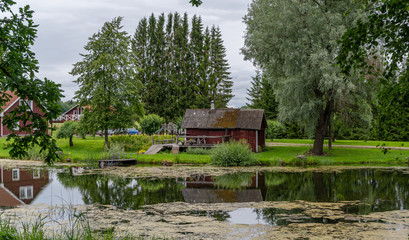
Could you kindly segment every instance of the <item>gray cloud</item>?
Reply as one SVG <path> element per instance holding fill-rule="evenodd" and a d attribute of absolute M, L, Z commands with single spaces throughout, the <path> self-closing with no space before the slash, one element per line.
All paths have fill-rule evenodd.
<path fill-rule="evenodd" d="M 104 22 L 109 21 L 118 16 L 124 16 L 124 30 L 132 35 L 140 19 L 148 16 L 152 13 L 156 14 L 174 12 L 182 13 L 186 12 L 191 16 L 196 14 L 201 16 L 205 26 L 220 26 L 227 51 L 227 56 L 231 69 L 231 76 L 234 82 L 233 91 L 234 97 L 228 105 L 239 107 L 246 103 L 246 90 L 250 85 L 251 76 L 254 75 L 254 69 L 251 63 L 244 61 L 240 51 L 244 42 L 243 38 L 245 26 L 242 22 L 242 18 L 246 13 L 251 0 L 225 0 L 221 1 L 211 0 L 205 0 L 202 6 L 197 8 L 190 5 L 188 0 L 73 0 L 69 1 L 63 0 L 23 0 L 18 2 L 19 7 L 28 3 L 34 11 L 34 20 L 38 26 L 38 36 L 33 49 L 40 64 L 39 77 L 46 77 L 60 83 L 65 92 L 65 100 L 71 99 L 78 88 L 73 82 L 74 78 L 69 73 L 73 64 L 81 60 L 80 53 L 84 53 L 83 46 L 87 43 L 90 36 L 101 28 Z"/>

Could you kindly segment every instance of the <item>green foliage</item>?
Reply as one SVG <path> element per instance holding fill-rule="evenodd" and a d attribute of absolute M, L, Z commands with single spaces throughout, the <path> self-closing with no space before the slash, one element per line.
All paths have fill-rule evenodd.
<path fill-rule="evenodd" d="M 41 152 L 39 147 L 37 146 L 35 146 L 28 149 L 26 159 L 30 160 L 41 161 L 45 160 L 46 156 L 46 154 L 45 152 Z"/>
<path fill-rule="evenodd" d="M 259 71 L 257 71 L 255 76 L 252 81 L 252 87 L 246 91 L 249 97 L 250 98 L 246 98 L 251 102 L 246 105 L 250 108 L 257 109 L 264 109 L 265 113 L 267 119 L 276 119 L 278 114 L 278 104 L 275 99 L 274 89 L 271 84 L 263 74 Z"/>
<path fill-rule="evenodd" d="M 90 37 L 87 44 L 84 48 L 88 53 L 82 54 L 83 60 L 75 64 L 70 74 L 77 77 L 76 81 L 80 88 L 76 93 L 75 97 L 81 106 L 90 106 L 90 109 L 85 109 L 81 120 L 87 130 L 95 132 L 101 129 L 105 134 L 105 143 L 108 147 L 108 129 L 120 129 L 132 127 L 137 114 L 142 112 L 142 106 L 140 102 L 139 92 L 141 85 L 136 74 L 139 70 L 136 65 L 135 59 L 131 57 L 130 50 L 130 38 L 125 31 L 122 31 L 121 16 L 105 23 L 99 32 Z"/>
<path fill-rule="evenodd" d="M 211 100 L 215 100 L 216 107 L 225 107 L 232 97 L 232 85 L 226 53 L 222 38 L 220 29 L 215 26 L 204 29 L 201 18 L 195 15 L 191 21 L 191 28 L 189 28 L 189 19 L 186 13 L 182 16 L 177 13 L 166 15 L 162 14 L 158 16 L 152 15 L 148 18 L 143 18 L 139 23 L 132 40 L 132 49 L 139 67 L 145 71 L 139 71 L 138 76 L 144 86 L 144 91 L 142 95 L 142 101 L 147 112 L 159 115 L 169 122 L 182 116 L 186 108 L 209 108 Z"/>
<path fill-rule="evenodd" d="M 266 130 L 266 135 L 267 139 L 290 139 L 305 138 L 305 135 L 303 131 L 300 127 L 295 124 L 281 124 L 280 122 L 272 120 L 267 120 L 268 127 Z"/>
<path fill-rule="evenodd" d="M 251 150 L 250 146 L 246 143 L 242 142 L 233 141 L 231 142 L 221 144 L 217 144 L 215 148 L 212 151 L 211 160 L 212 158 L 212 164 L 219 166 L 247 166 L 256 165 L 258 162 L 254 154 Z"/>
<path fill-rule="evenodd" d="M 160 129 L 162 124 L 164 123 L 164 119 L 161 117 L 155 114 L 150 114 L 146 116 L 145 116 L 142 118 L 141 118 L 139 123 L 143 132 L 146 134 L 151 135 L 155 133 Z"/>
<path fill-rule="evenodd" d="M 151 146 L 152 142 L 152 138 L 151 136 L 141 135 L 119 135 L 115 136 L 112 136 L 109 138 L 111 146 L 113 144 L 121 144 L 124 148 L 125 151 L 135 151 L 146 150 Z"/>
<path fill-rule="evenodd" d="M 38 70 L 38 62 L 35 58 L 35 54 L 31 51 L 31 47 L 34 43 L 37 33 L 37 26 L 33 21 L 33 12 L 28 5 L 18 9 L 17 13 L 13 11 L 15 2 L 7 0 L 0 3 L 1 18 L 0 25 L 0 80 L 1 84 L 0 103 L 2 107 L 11 97 L 10 93 L 12 92 L 22 99 L 32 100 L 40 108 L 42 113 L 39 113 L 29 109 L 28 106 L 23 104 L 12 111 L 4 117 L 2 125 L 7 125 L 9 129 L 13 131 L 13 134 L 9 135 L 8 139 L 13 139 L 12 143 L 12 147 L 9 153 L 12 158 L 21 158 L 27 156 L 27 151 L 32 144 L 39 145 L 41 149 L 47 153 L 46 160 L 47 164 L 52 164 L 54 160 L 58 158 L 55 142 L 47 133 L 52 129 L 47 125 L 60 114 L 60 110 L 59 101 L 62 96 L 60 88 L 61 85 L 55 83 L 47 79 L 42 80 L 36 77 Z M 24 136 L 19 136 L 18 132 L 32 132 L 32 134 Z M 18 131 L 13 130 L 17 121 L 21 123 Z"/>
<path fill-rule="evenodd" d="M 78 122 L 72 121 L 65 121 L 62 126 L 57 130 L 56 137 L 58 139 L 64 138 L 68 138 L 69 140 L 70 146 L 73 146 L 72 137 L 73 139 L 74 134 L 76 134 L 76 130 L 77 130 L 79 125 Z"/>
<path fill-rule="evenodd" d="M 109 147 L 110 148 L 105 147 L 105 158 L 109 159 L 111 158 L 116 159 L 120 159 L 122 154 L 123 156 L 125 153 L 124 145 L 123 145 L 119 143 L 111 143 Z"/>
<path fill-rule="evenodd" d="M 271 120 L 269 120 L 267 121 L 268 127 L 266 130 L 266 138 L 269 139 L 274 139 L 278 138 L 283 139 L 281 138 L 286 138 L 286 130 L 287 130 L 285 126 L 277 121 Z"/>
<path fill-rule="evenodd" d="M 75 106 L 76 104 L 73 100 L 69 100 L 65 102 L 61 101 L 60 100 L 59 104 L 61 108 L 61 113 L 63 113 L 69 110 Z"/>
<path fill-rule="evenodd" d="M 296 4 L 286 0 L 255 0 L 250 5 L 248 14 L 244 18 L 247 28 L 245 39 L 245 45 L 242 51 L 246 59 L 253 61 L 255 65 L 260 66 L 267 79 L 271 82 L 279 104 L 279 119 L 283 122 L 294 122 L 303 127 L 308 135 L 315 137 L 313 155 L 323 155 L 323 143 L 331 117 L 334 112 L 356 105 L 356 99 L 364 99 L 362 83 L 353 78 L 344 78 L 336 64 L 337 50 L 339 46 L 337 42 L 341 37 L 347 27 L 351 26 L 362 13 L 355 0 L 340 1 L 332 0 L 321 4 L 315 1 L 304 1 Z M 346 9 L 350 9 L 347 17 L 344 13 Z M 362 106 L 368 107 L 368 104 Z"/>
<path fill-rule="evenodd" d="M 203 148 L 199 148 L 192 147 L 188 148 L 187 147 L 186 152 L 187 154 L 200 155 L 207 155 L 211 154 L 211 150 Z"/>
<path fill-rule="evenodd" d="M 376 113 L 374 121 L 375 123 L 373 127 L 373 134 L 375 139 L 390 141 L 409 141 L 409 127 L 408 123 L 409 115 L 409 76 L 405 75 L 400 78 L 398 82 L 391 83 L 382 87 L 382 88 L 378 95 L 378 99 L 376 109 Z"/>

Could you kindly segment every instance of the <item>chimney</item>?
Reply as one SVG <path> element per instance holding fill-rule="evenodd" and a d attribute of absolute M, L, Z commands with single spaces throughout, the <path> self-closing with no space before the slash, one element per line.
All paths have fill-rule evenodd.
<path fill-rule="evenodd" d="M 215 103 L 213 99 L 211 102 L 211 110 L 214 110 L 215 108 Z"/>

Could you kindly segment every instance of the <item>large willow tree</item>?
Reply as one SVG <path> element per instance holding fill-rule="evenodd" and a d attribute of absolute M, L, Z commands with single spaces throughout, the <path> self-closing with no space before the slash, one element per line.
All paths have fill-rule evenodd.
<path fill-rule="evenodd" d="M 355 0 L 340 1 L 332 0 L 254 0 L 249 8 L 248 13 L 244 18 L 247 28 L 245 36 L 245 45 L 242 51 L 246 59 L 250 60 L 260 67 L 272 83 L 279 105 L 279 118 L 283 121 L 294 121 L 305 128 L 306 132 L 315 137 L 312 153 L 316 155 L 322 155 L 324 139 L 330 123 L 331 115 L 338 109 L 345 108 L 356 102 L 362 88 L 351 78 L 344 78 L 336 64 L 335 60 L 339 47 L 337 42 L 360 13 L 359 6 L 355 6 Z"/>

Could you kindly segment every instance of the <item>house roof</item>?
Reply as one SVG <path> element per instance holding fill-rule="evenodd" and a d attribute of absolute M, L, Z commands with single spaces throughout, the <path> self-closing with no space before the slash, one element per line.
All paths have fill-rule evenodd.
<path fill-rule="evenodd" d="M 267 124 L 263 109 L 195 109 L 187 109 L 182 123 L 182 128 L 207 129 L 247 129 L 260 130 L 266 128 Z"/>
<path fill-rule="evenodd" d="M 19 98 L 16 94 L 10 91 L 6 91 L 4 92 L 10 96 L 9 101 L 8 101 L 3 105 L 1 107 L 1 113 L 2 113 L 8 109 L 12 104 L 16 102 Z"/>
<path fill-rule="evenodd" d="M 16 197 L 16 196 L 3 186 L 0 185 L 0 206 L 5 207 L 16 207 L 22 205 L 24 205 L 24 202 L 23 202 Z"/>

